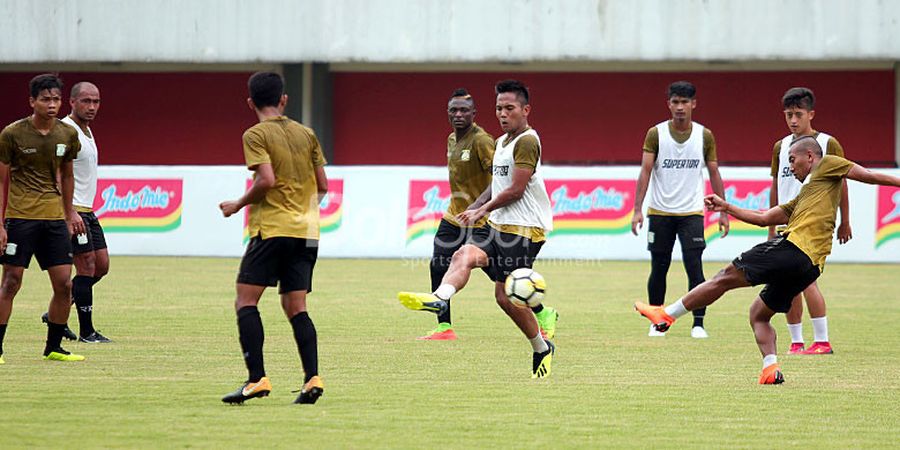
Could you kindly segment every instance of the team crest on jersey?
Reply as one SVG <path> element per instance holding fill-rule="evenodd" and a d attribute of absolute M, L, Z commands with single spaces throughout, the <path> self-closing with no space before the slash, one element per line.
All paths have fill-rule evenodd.
<path fill-rule="evenodd" d="M 66 144 L 57 144 L 56 147 L 56 155 L 61 157 L 65 154 L 66 148 Z"/>
<path fill-rule="evenodd" d="M 469 161 L 470 159 L 470 149 L 464 149 L 461 151 L 460 160 L 463 161 Z"/>

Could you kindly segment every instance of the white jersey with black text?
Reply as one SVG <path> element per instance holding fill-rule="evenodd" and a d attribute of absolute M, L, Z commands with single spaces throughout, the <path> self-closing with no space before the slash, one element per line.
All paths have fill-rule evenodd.
<path fill-rule="evenodd" d="M 73 168 L 75 184 L 74 188 L 73 205 L 85 208 L 92 208 L 96 193 L 98 177 L 97 175 L 98 159 L 98 152 L 96 143 L 92 131 L 90 137 L 78 126 L 70 116 L 66 116 L 62 121 L 76 129 L 78 134 L 81 145 L 81 149 L 73 161 Z"/>
<path fill-rule="evenodd" d="M 800 190 L 804 183 L 800 182 L 793 174 L 790 169 L 789 154 L 791 143 L 795 138 L 793 135 L 789 135 L 782 139 L 779 156 L 778 177 L 777 185 L 778 191 L 778 203 L 783 204 L 792 200 L 798 195 Z M 819 132 L 815 138 L 822 150 L 823 156 L 826 154 L 829 140 L 831 136 L 825 133 Z M 811 177 L 807 177 L 807 183 Z"/>
<path fill-rule="evenodd" d="M 651 176 L 651 188 L 649 202 L 649 207 L 659 211 L 676 214 L 690 213 L 702 211 L 705 188 L 703 170 L 706 166 L 705 160 L 703 136 L 704 126 L 692 121 L 692 129 L 690 137 L 683 143 L 679 143 L 673 139 L 669 131 L 669 123 L 665 121 L 656 126 L 659 138 L 659 149 Z"/>
<path fill-rule="evenodd" d="M 541 159 L 539 154 L 534 172 L 528 182 L 523 195 L 519 200 L 491 212 L 489 219 L 493 223 L 497 224 L 539 227 L 548 232 L 553 229 L 551 205 L 541 173 Z M 512 177 L 515 166 L 514 151 L 516 144 L 522 137 L 530 135 L 536 137 L 540 146 L 540 140 L 535 130 L 529 129 L 518 136 L 506 145 L 502 145 L 505 135 L 497 139 L 495 151 L 493 158 L 493 174 L 491 186 L 492 196 L 512 186 Z"/>

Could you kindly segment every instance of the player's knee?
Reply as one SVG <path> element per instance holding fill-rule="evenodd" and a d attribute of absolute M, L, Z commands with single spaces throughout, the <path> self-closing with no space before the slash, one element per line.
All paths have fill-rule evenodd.
<path fill-rule="evenodd" d="M 467 245 L 462 247 L 453 254 L 451 262 L 454 264 L 460 265 L 469 268 L 473 268 L 477 266 L 478 254 L 481 250 L 476 247 L 469 245 Z"/>
<path fill-rule="evenodd" d="M 72 294 L 72 280 L 67 277 L 63 280 L 56 280 L 52 282 L 54 294 L 55 297 L 59 296 L 66 298 L 70 298 Z"/>
<path fill-rule="evenodd" d="M 17 276 L 13 274 L 6 274 L 3 278 L 2 283 L 0 286 L 0 291 L 11 301 L 13 296 L 17 293 L 21 286 L 22 282 L 21 276 Z"/>

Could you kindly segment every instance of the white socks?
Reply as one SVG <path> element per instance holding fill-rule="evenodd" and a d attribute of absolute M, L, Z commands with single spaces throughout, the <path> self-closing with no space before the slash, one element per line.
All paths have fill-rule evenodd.
<path fill-rule="evenodd" d="M 802 323 L 792 324 L 788 323 L 787 326 L 789 330 L 791 337 L 791 343 L 803 343 L 804 341 L 802 329 L 803 329 Z"/>
<path fill-rule="evenodd" d="M 664 308 L 664 312 L 668 315 L 676 319 L 690 312 L 684 307 L 682 298 L 678 300 L 678 301 Z"/>
<path fill-rule="evenodd" d="M 814 342 L 829 342 L 827 319 L 826 315 L 818 318 L 811 318 L 812 323 L 814 332 Z"/>
<path fill-rule="evenodd" d="M 542 353 L 548 351 L 549 347 L 539 332 L 535 337 L 529 339 L 535 353 Z"/>
<path fill-rule="evenodd" d="M 763 369 L 767 368 L 768 367 L 777 363 L 777 356 L 774 354 L 768 354 L 770 355 L 766 355 L 763 359 Z"/>
<path fill-rule="evenodd" d="M 434 291 L 434 295 L 445 301 L 450 300 L 451 297 L 457 292 L 456 288 L 452 285 L 444 283 L 439 286 L 438 289 Z"/>

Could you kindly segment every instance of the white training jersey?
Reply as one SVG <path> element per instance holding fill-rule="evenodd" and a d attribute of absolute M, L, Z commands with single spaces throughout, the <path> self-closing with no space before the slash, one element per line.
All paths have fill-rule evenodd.
<path fill-rule="evenodd" d="M 523 195 L 519 200 L 491 212 L 489 219 L 492 223 L 499 224 L 538 227 L 548 232 L 553 229 L 551 207 L 550 201 L 541 172 L 541 159 L 539 154 L 534 172 L 529 180 Z M 512 177 L 515 166 L 514 151 L 517 142 L 524 136 L 535 136 L 540 146 L 540 139 L 534 129 L 529 129 L 518 136 L 506 145 L 502 145 L 506 134 L 497 139 L 493 160 L 493 174 L 491 186 L 492 195 L 512 187 Z"/>
<path fill-rule="evenodd" d="M 78 126 L 70 116 L 66 116 L 62 121 L 76 129 L 78 134 L 81 145 L 81 149 L 73 161 L 73 170 L 75 183 L 73 201 L 74 206 L 86 208 L 92 208 L 97 188 L 97 182 L 98 152 L 96 143 L 92 131 L 90 137 Z"/>
<path fill-rule="evenodd" d="M 706 166 L 704 152 L 703 132 L 705 127 L 693 121 L 690 137 L 683 143 L 679 143 L 673 139 L 669 131 L 669 125 L 666 121 L 656 125 L 659 138 L 659 149 L 651 175 L 651 187 L 648 207 L 659 211 L 676 214 L 698 212 L 704 209 L 703 201 L 705 192 L 703 170 Z"/>
<path fill-rule="evenodd" d="M 792 200 L 798 195 L 800 190 L 804 183 L 800 182 L 793 174 L 790 169 L 789 154 L 791 142 L 795 139 L 793 135 L 789 135 L 782 139 L 779 156 L 778 177 L 777 185 L 778 191 L 778 204 L 785 204 Z M 815 138 L 822 150 L 824 156 L 827 150 L 828 142 L 831 136 L 825 133 L 819 132 Z M 810 177 L 806 177 L 805 183 L 809 181 Z"/>

